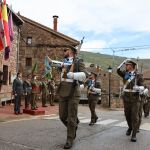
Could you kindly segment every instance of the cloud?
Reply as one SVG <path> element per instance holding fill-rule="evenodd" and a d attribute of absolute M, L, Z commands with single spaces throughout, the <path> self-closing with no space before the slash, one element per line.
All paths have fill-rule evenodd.
<path fill-rule="evenodd" d="M 92 51 L 97 52 L 102 52 L 99 48 L 114 47 L 124 46 L 139 45 L 149 43 L 147 39 L 150 39 L 150 16 L 149 18 L 150 10 L 150 1 L 148 0 L 87 0 L 46 0 L 42 1 L 38 0 L 7 0 L 7 4 L 12 4 L 13 9 L 17 12 L 20 11 L 22 16 L 23 15 L 47 26 L 53 28 L 53 20 L 52 15 L 59 15 L 58 24 L 58 31 L 59 31 L 78 40 L 85 36 L 85 41 L 83 45 L 84 50 Z M 94 47 L 98 49 L 86 49 Z M 144 58 L 144 53 L 140 55 Z M 124 55 L 128 55 L 126 52 Z M 144 35 L 146 32 L 146 36 Z"/>
<path fill-rule="evenodd" d="M 99 53 L 103 50 L 101 48 L 107 47 L 105 46 L 107 45 L 106 41 L 100 40 L 94 40 L 92 41 L 84 42 L 81 50 L 84 51 L 94 52 L 92 51 L 96 52 L 100 52 Z"/>

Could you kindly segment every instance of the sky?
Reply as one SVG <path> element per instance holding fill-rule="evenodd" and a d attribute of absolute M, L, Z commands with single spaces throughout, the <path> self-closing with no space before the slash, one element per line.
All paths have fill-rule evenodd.
<path fill-rule="evenodd" d="M 7 4 L 10 5 L 15 12 L 20 12 L 20 14 L 26 17 L 38 22 L 51 28 L 53 28 L 53 20 L 52 15 L 59 15 L 58 22 L 58 31 L 75 39 L 80 41 L 85 36 L 84 42 L 82 46 L 82 51 L 88 51 L 97 53 L 106 54 L 117 56 L 121 56 L 129 58 L 150 59 L 150 0 L 42 0 L 6 0 Z"/>

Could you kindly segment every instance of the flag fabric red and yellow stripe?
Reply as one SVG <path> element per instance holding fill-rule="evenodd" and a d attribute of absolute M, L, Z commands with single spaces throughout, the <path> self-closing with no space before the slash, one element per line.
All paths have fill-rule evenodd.
<path fill-rule="evenodd" d="M 4 31 L 6 38 L 6 47 L 10 46 L 10 37 L 9 32 L 8 19 L 8 15 L 7 11 L 6 0 L 3 0 L 2 9 L 2 14 L 4 27 Z"/>
<path fill-rule="evenodd" d="M 2 8 L 0 3 L 0 50 L 1 52 L 4 48 L 5 47 L 4 42 L 4 28 L 3 23 L 2 12 Z"/>

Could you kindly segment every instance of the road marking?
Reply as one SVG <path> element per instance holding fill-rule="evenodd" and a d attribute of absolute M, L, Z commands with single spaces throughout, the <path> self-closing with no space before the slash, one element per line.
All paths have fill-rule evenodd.
<path fill-rule="evenodd" d="M 79 116 L 79 118 L 78 116 L 79 120 L 85 119 L 86 117 Z"/>
<path fill-rule="evenodd" d="M 125 127 L 128 127 L 127 123 L 128 122 L 125 121 L 121 122 L 113 126 Z"/>
<path fill-rule="evenodd" d="M 148 131 L 150 131 L 150 123 L 143 123 L 140 127 L 140 129 Z"/>
<path fill-rule="evenodd" d="M 48 117 L 43 117 L 44 120 L 54 119 L 58 120 L 59 118 L 59 116 L 50 116 Z"/>
<path fill-rule="evenodd" d="M 108 120 L 99 121 L 95 124 L 107 125 L 117 121 L 118 121 L 120 120 L 110 119 L 106 119 Z"/>
<path fill-rule="evenodd" d="M 83 119 L 79 121 L 82 123 L 88 123 L 92 120 L 90 119 Z"/>

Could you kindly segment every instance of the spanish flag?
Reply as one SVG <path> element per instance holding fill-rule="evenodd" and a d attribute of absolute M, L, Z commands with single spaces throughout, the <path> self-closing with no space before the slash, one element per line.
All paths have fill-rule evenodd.
<path fill-rule="evenodd" d="M 3 0 L 2 9 L 2 13 L 4 28 L 4 35 L 6 40 L 5 45 L 5 52 L 4 57 L 6 61 L 9 57 L 10 49 L 10 43 L 11 45 L 10 40 L 9 30 L 8 21 L 8 15 L 7 11 L 6 0 Z"/>
<path fill-rule="evenodd" d="M 4 27 L 4 31 L 6 38 L 6 47 L 10 46 L 10 37 L 9 32 L 8 19 L 8 15 L 7 11 L 6 0 L 3 0 L 2 9 L 2 14 Z"/>
<path fill-rule="evenodd" d="M 4 28 L 2 15 L 2 11 L 1 2 L 0 4 L 0 50 L 1 52 L 4 48 Z"/>

